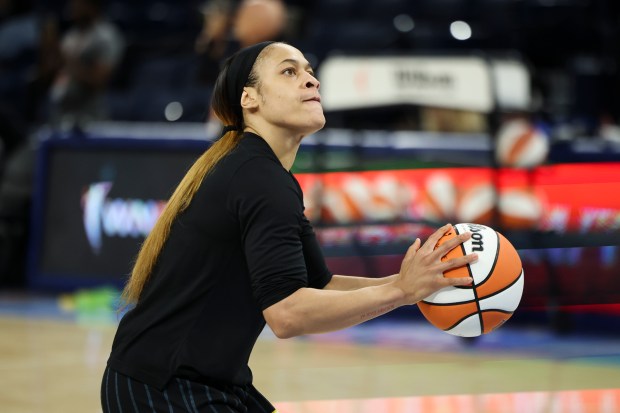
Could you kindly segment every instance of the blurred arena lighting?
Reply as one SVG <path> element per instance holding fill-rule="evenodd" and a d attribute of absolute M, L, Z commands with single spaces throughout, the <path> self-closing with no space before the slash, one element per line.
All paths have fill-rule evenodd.
<path fill-rule="evenodd" d="M 183 107 L 181 103 L 176 101 L 174 101 L 167 104 L 164 112 L 166 120 L 173 122 L 179 120 L 183 114 Z"/>
<path fill-rule="evenodd" d="M 458 40 L 466 40 L 472 37 L 472 31 L 470 25 L 463 21 L 455 21 L 451 23 L 450 28 L 451 35 Z"/>
<path fill-rule="evenodd" d="M 400 32 L 405 33 L 409 32 L 413 30 L 415 26 L 413 19 L 407 14 L 399 14 L 393 18 L 393 23 L 396 29 Z"/>

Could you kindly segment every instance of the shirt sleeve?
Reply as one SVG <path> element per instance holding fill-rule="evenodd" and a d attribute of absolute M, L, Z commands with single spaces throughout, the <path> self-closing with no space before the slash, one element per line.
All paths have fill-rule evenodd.
<path fill-rule="evenodd" d="M 241 238 L 254 297 L 263 310 L 285 298 L 299 289 L 309 285 L 302 239 L 302 231 L 303 203 L 291 178 L 281 166 L 271 160 L 263 158 L 255 158 L 248 161 L 238 169 L 231 181 L 229 197 L 229 206 L 239 221 Z"/>
<path fill-rule="evenodd" d="M 331 280 L 333 274 L 327 267 L 322 251 L 310 222 L 304 215 L 302 218 L 302 225 L 301 236 L 303 248 L 303 252 L 308 275 L 308 283 L 311 288 L 323 289 Z"/>

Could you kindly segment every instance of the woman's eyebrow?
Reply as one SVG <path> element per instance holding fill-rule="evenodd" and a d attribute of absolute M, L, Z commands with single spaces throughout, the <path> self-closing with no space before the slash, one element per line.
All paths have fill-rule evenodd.
<path fill-rule="evenodd" d="M 279 63 L 279 65 L 281 65 L 285 63 L 289 63 L 295 65 L 295 66 L 299 66 L 301 65 L 300 61 L 296 60 L 297 59 L 288 58 Z M 310 63 L 306 62 L 305 67 L 306 70 L 314 71 Z"/>

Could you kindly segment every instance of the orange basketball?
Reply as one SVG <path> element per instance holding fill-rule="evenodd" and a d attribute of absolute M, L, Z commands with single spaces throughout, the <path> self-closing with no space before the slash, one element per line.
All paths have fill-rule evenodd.
<path fill-rule="evenodd" d="M 529 168 L 537 166 L 542 164 L 546 161 L 549 150 L 549 139 L 543 131 L 525 119 L 516 119 L 505 122 L 500 128 L 497 135 L 496 159 L 501 166 Z"/>
<path fill-rule="evenodd" d="M 488 333 L 499 327 L 509 319 L 518 306 L 522 296 L 524 284 L 524 273 L 520 258 L 515 248 L 505 237 L 490 227 L 478 224 L 460 223 L 442 237 L 437 246 L 461 233 L 469 231 L 473 234 L 469 240 L 449 252 L 442 260 L 454 258 L 472 253 L 478 253 L 478 260 L 465 266 L 445 272 L 444 276 L 457 278 L 471 276 L 474 280 L 471 286 L 459 287 L 446 287 L 427 297 L 417 304 L 422 313 L 435 327 L 454 335 L 466 337 L 472 337 Z"/>

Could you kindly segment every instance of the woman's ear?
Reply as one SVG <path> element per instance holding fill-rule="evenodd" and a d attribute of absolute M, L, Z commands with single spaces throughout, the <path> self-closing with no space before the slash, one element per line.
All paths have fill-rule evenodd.
<path fill-rule="evenodd" d="M 240 103 L 242 108 L 247 109 L 253 109 L 257 108 L 258 104 L 257 93 L 256 89 L 252 87 L 245 87 L 243 90 Z"/>

